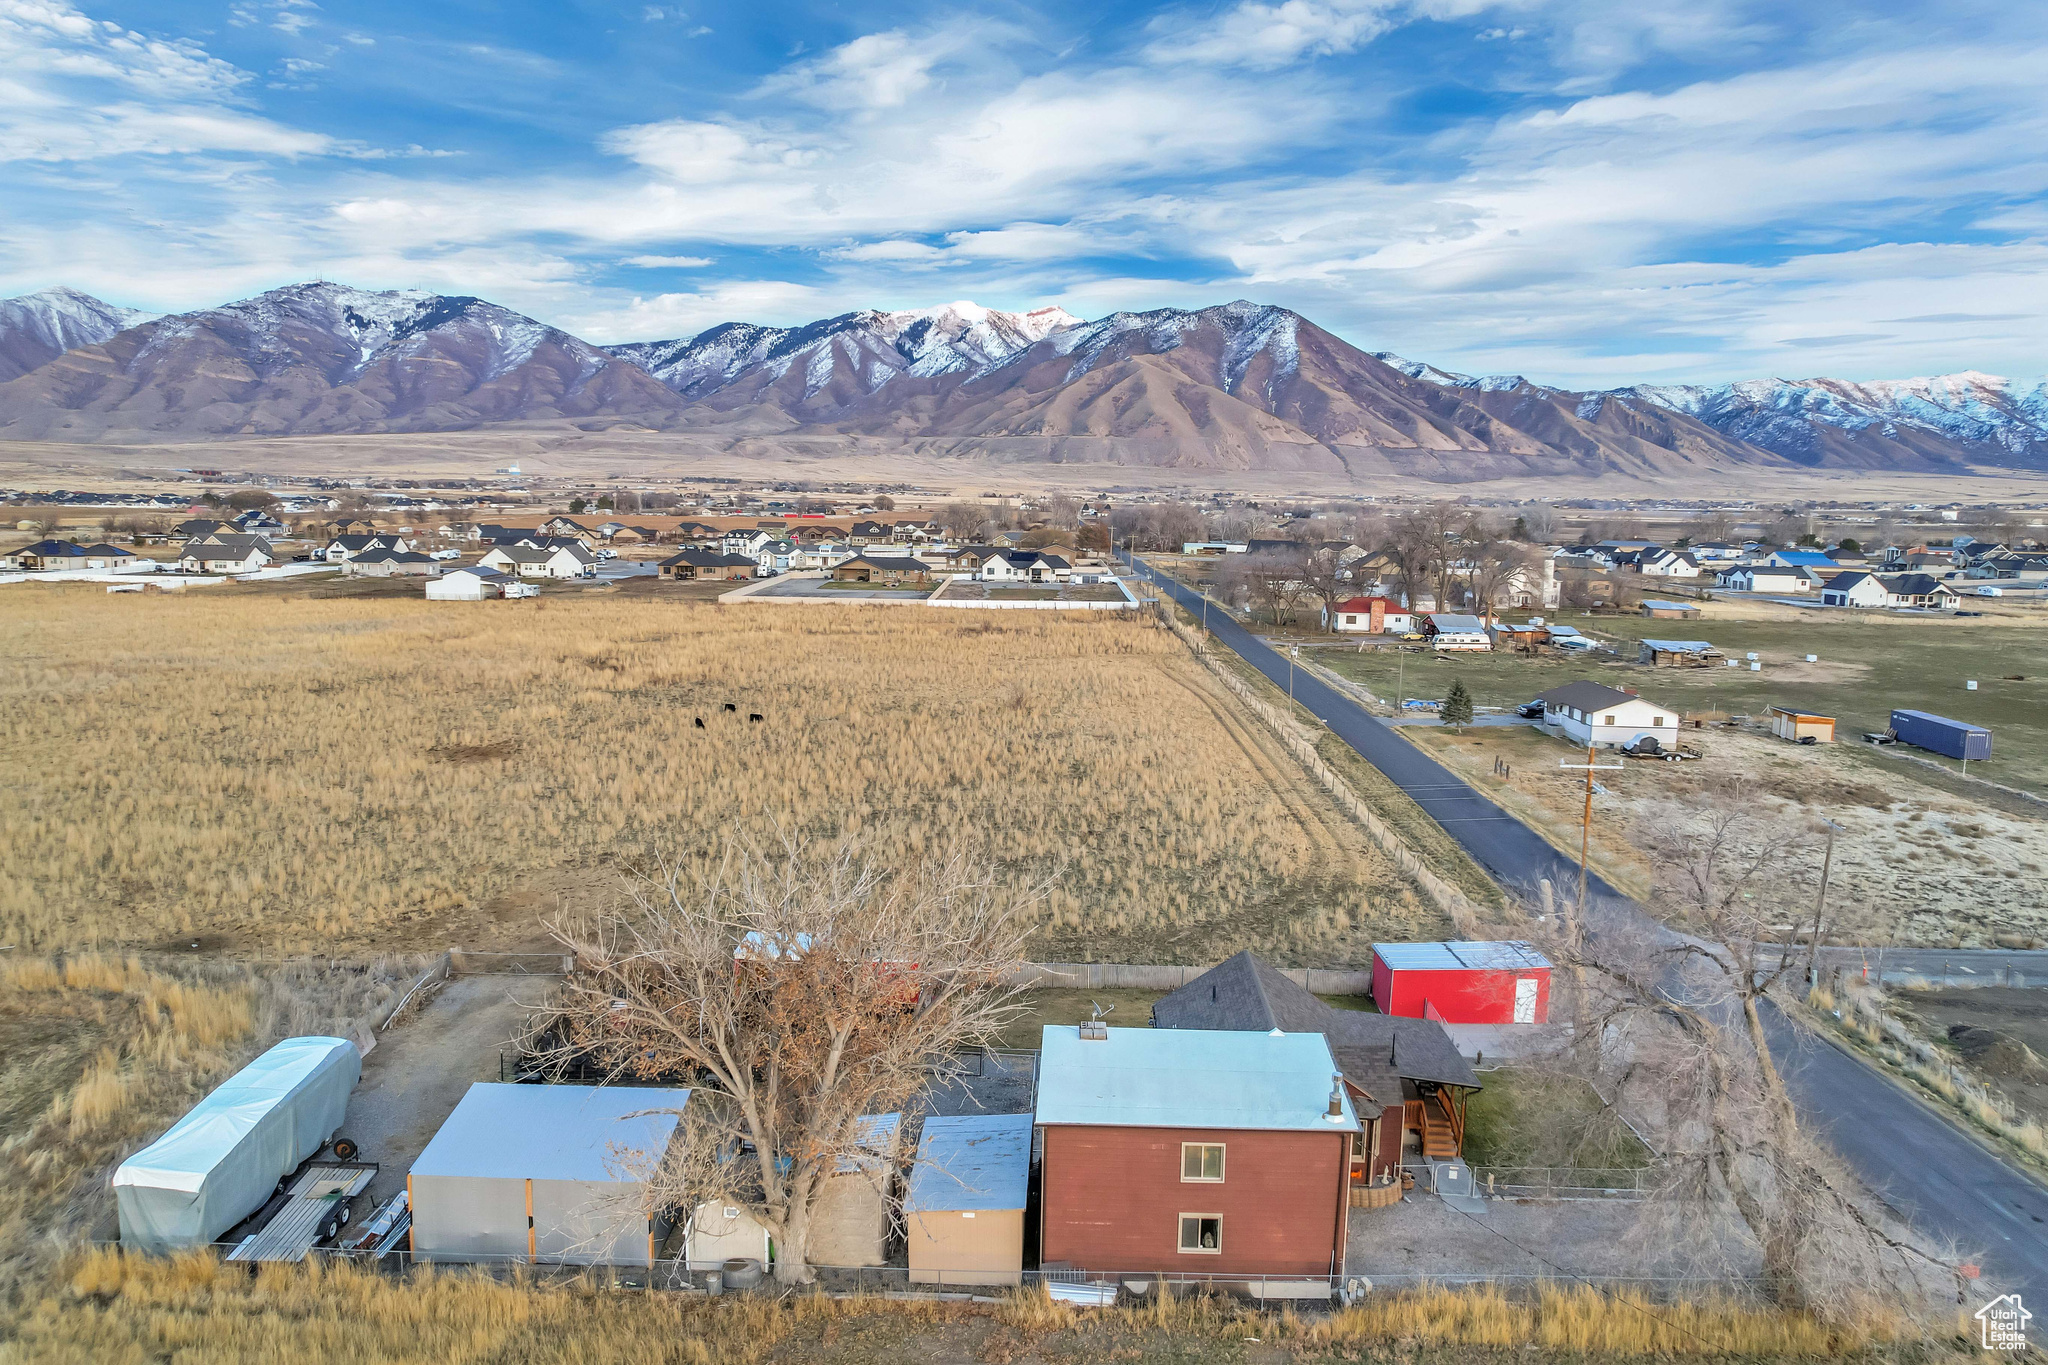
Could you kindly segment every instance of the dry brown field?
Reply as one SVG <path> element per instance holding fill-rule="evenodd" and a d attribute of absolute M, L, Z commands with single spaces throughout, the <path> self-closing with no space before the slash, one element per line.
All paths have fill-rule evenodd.
<path fill-rule="evenodd" d="M 1439 920 L 1271 739 L 1246 722 L 1168 632 L 1136 620 L 991 620 L 853 606 L 784 613 L 624 594 L 481 604 L 238 592 L 118 595 L 52 585 L 0 597 L 0 719 L 15 775 L 0 815 L 0 940 L 27 950 L 129 946 L 271 957 L 302 950 L 338 954 L 532 943 L 551 913 L 590 906 L 655 848 L 699 855 L 732 829 L 857 835 L 906 859 L 969 845 L 1019 882 L 1058 877 L 1032 952 L 1050 959 L 1207 962 L 1244 947 L 1315 965 L 1364 961 L 1372 939 L 1432 935 Z"/>

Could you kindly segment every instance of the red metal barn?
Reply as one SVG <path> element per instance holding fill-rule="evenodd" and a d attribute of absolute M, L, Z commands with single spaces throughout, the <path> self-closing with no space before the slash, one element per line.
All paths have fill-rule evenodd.
<path fill-rule="evenodd" d="M 1432 1019 L 1448 1024 L 1546 1023 L 1552 964 L 1525 942 L 1454 941 L 1434 943 L 1379 944 L 1374 947 L 1372 996 L 1382 1012 L 1392 1015 Z"/>

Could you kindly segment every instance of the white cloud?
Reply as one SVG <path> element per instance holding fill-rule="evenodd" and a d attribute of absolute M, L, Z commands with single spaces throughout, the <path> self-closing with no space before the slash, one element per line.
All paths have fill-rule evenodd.
<path fill-rule="evenodd" d="M 780 321 L 814 318 L 828 305 L 825 292 L 815 287 L 778 280 L 731 280 L 696 291 L 660 294 L 652 297 L 634 296 L 617 307 L 571 315 L 559 325 L 600 345 L 690 336 L 718 323 L 737 320 Z"/>
<path fill-rule="evenodd" d="M 754 93 L 758 96 L 792 98 L 827 109 L 883 109 L 899 107 L 934 85 L 933 67 L 978 38 L 976 31 L 956 26 L 913 37 L 901 29 L 864 35 L 815 58 L 791 66 L 761 82 Z"/>
<path fill-rule="evenodd" d="M 714 265 L 714 258 L 697 256 L 636 255 L 624 259 L 621 264 L 642 268 L 660 268 L 693 269 Z"/>
<path fill-rule="evenodd" d="M 1283 0 L 1275 4 L 1244 0 L 1214 20 L 1199 20 L 1182 13 L 1157 19 L 1150 25 L 1155 36 L 1147 53 L 1156 60 L 1271 69 L 1291 64 L 1304 58 L 1351 52 L 1394 27 L 1394 0 Z"/>

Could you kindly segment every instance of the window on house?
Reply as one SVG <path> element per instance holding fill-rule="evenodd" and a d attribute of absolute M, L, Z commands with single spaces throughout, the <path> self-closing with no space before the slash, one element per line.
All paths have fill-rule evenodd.
<path fill-rule="evenodd" d="M 1182 1181 L 1221 1182 L 1224 1178 L 1224 1144 L 1182 1143 Z"/>
<path fill-rule="evenodd" d="M 1603 723 L 1610 726 L 1616 724 L 1616 716 L 1611 714 L 1604 717 Z"/>
<path fill-rule="evenodd" d="M 1665 718 L 1661 716 L 1653 717 L 1653 727 L 1661 727 Z"/>
<path fill-rule="evenodd" d="M 1179 1249 L 1181 1253 L 1202 1254 L 1220 1254 L 1220 1216 L 1205 1214 L 1182 1214 L 1179 1218 Z"/>

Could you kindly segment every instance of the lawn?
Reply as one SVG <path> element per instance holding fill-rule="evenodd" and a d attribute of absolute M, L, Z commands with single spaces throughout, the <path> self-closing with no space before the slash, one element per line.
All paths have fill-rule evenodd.
<path fill-rule="evenodd" d="M 1992 729 L 1993 757 L 1970 772 L 2012 786 L 2037 790 L 2048 767 L 2048 628 L 1961 619 L 1846 616 L 1812 612 L 1794 620 L 1667 620 L 1568 613 L 1556 620 L 1622 642 L 1624 663 L 1607 654 L 1583 658 L 1505 653 L 1445 655 L 1336 647 L 1316 651 L 1317 660 L 1390 700 L 1402 681 L 1406 697 L 1442 699 L 1454 678 L 1462 681 L 1479 706 L 1512 707 L 1549 688 L 1582 678 L 1633 689 L 1681 713 L 1759 714 L 1770 704 L 1784 704 L 1837 717 L 1839 740 L 1886 728 L 1893 708 L 1921 709 Z M 1645 637 L 1707 640 L 1732 659 L 1758 652 L 1763 668 L 1654 669 L 1634 663 L 1635 642 Z"/>
<path fill-rule="evenodd" d="M 1588 1170 L 1634 1170 L 1650 1165 L 1651 1153 L 1584 1079 L 1506 1066 L 1481 1075 L 1484 1088 L 1469 1100 L 1464 1156 L 1476 1167 L 1507 1168 L 1549 1167 Z"/>

